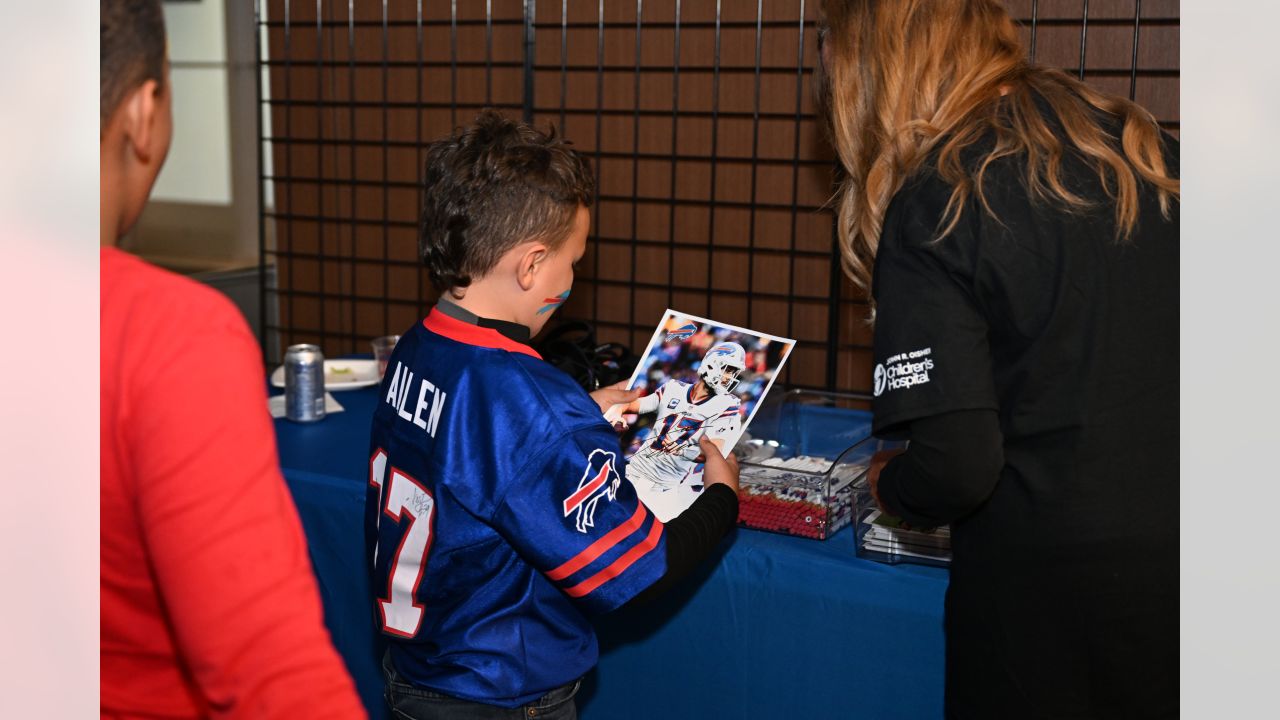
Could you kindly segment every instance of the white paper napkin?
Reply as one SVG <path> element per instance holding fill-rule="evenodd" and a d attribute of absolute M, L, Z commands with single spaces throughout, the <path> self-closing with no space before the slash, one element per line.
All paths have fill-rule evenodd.
<path fill-rule="evenodd" d="M 273 418 L 280 418 L 285 417 L 286 413 L 285 398 L 284 394 L 268 397 L 268 408 L 270 413 Z M 327 414 L 342 412 L 344 409 L 334 397 L 331 393 L 325 392 L 325 406 Z"/>

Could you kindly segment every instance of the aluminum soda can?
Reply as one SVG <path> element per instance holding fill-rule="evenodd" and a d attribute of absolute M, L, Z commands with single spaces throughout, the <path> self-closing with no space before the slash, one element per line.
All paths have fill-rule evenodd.
<path fill-rule="evenodd" d="M 286 418 L 296 422 L 314 422 L 325 418 L 324 357 L 319 347 L 311 344 L 292 345 L 287 349 L 284 360 L 285 376 Z"/>

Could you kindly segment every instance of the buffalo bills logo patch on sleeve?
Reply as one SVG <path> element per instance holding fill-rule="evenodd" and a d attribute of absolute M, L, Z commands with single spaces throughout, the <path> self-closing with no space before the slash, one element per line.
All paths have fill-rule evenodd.
<path fill-rule="evenodd" d="M 563 513 L 566 518 L 576 513 L 575 526 L 579 532 L 586 533 L 594 524 L 594 515 L 598 504 L 603 497 L 613 502 L 621 482 L 621 477 L 616 469 L 616 454 L 596 448 L 589 456 L 587 465 L 575 491 L 563 500 Z"/>

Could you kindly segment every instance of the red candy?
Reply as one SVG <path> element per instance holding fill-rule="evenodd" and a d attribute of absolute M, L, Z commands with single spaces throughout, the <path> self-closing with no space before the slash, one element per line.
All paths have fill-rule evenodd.
<path fill-rule="evenodd" d="M 756 491 L 752 488 L 743 488 L 740 492 L 739 524 L 746 527 L 825 540 L 828 534 L 829 523 L 828 508 L 816 503 L 796 498 L 784 498 L 767 491 L 763 492 Z"/>

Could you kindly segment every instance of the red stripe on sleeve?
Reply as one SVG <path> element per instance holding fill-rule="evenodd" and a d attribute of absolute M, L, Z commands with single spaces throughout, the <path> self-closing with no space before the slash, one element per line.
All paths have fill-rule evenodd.
<path fill-rule="evenodd" d="M 553 581 L 559 581 L 581 570 L 641 527 L 644 521 L 647 511 L 643 503 L 637 501 L 637 507 L 635 512 L 629 519 L 589 546 L 576 556 L 548 573 L 547 577 Z"/>
<path fill-rule="evenodd" d="M 643 541 L 628 551 L 607 567 L 579 584 L 565 590 L 566 594 L 575 597 L 581 597 L 590 593 L 606 582 L 620 575 L 637 561 L 655 548 L 665 526 L 655 517 L 653 525 L 650 531 Z"/>

